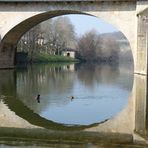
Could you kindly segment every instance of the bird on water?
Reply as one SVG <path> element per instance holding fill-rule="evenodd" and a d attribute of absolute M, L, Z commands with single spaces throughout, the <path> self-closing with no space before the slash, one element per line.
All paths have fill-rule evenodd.
<path fill-rule="evenodd" d="M 74 99 L 74 96 L 72 96 L 70 97 L 71 101 Z"/>
<path fill-rule="evenodd" d="M 40 102 L 40 94 L 38 94 L 36 99 L 39 104 Z"/>

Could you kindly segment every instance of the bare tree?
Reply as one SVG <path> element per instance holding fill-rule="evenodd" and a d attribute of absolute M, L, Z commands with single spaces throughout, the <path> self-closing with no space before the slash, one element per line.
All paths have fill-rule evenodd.
<path fill-rule="evenodd" d="M 98 33 L 94 30 L 92 30 L 82 35 L 78 40 L 77 48 L 78 50 L 78 58 L 85 61 L 89 61 L 104 62 L 114 62 L 118 63 L 119 59 L 119 55 L 120 49 L 119 44 L 117 42 L 115 38 L 108 36 L 103 36 Z"/>
<path fill-rule="evenodd" d="M 100 43 L 99 45 L 100 41 L 99 34 L 94 30 L 92 30 L 88 32 L 81 36 L 78 40 L 77 49 L 78 47 L 79 56 L 81 59 L 87 61 L 87 60 L 92 61 L 98 60 L 97 59 L 97 54 L 99 55 L 101 54 Z"/>
<path fill-rule="evenodd" d="M 75 44 L 75 34 L 74 27 L 71 22 L 69 18 L 67 17 L 59 17 L 55 19 L 51 19 L 42 23 L 41 25 L 44 31 L 44 34 L 46 42 L 46 46 L 48 46 L 48 50 L 49 52 L 50 53 L 60 54 L 61 51 L 66 48 L 74 48 Z"/>
<path fill-rule="evenodd" d="M 22 51 L 27 52 L 30 57 L 31 62 L 32 60 L 32 58 L 35 52 L 39 52 L 40 48 L 39 50 L 40 39 L 43 33 L 41 30 L 41 26 L 39 25 L 38 25 L 34 27 L 22 36 L 22 37 L 18 44 L 18 51 Z"/>
<path fill-rule="evenodd" d="M 59 17 L 57 18 L 51 19 L 44 22 L 34 27 L 25 34 L 24 35 L 21 39 L 18 45 L 18 51 L 23 51 L 28 52 L 29 58 L 30 56 L 30 61 L 32 61 L 33 55 L 36 53 L 40 53 L 57 54 L 61 54 L 61 51 L 67 48 L 75 48 L 75 44 L 76 40 L 74 27 L 68 17 Z"/>
<path fill-rule="evenodd" d="M 102 38 L 102 52 L 103 58 L 112 62 L 112 61 L 116 61 L 116 63 L 119 59 L 119 55 L 120 49 L 119 45 L 116 40 L 115 38 L 111 37 L 107 36 L 109 37 Z"/>

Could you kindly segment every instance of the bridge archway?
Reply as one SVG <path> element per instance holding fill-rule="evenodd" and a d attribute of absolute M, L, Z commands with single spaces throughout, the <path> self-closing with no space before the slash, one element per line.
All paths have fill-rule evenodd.
<path fill-rule="evenodd" d="M 99 18 L 104 20 L 117 28 L 124 34 L 129 41 L 132 51 L 133 55 L 135 53 L 136 47 L 136 35 L 135 31 L 136 27 L 135 13 L 136 15 L 135 8 L 135 3 L 131 2 L 127 2 L 127 4 L 120 2 L 122 3 L 113 3 L 103 2 L 105 3 L 97 2 L 70 2 L 64 3 L 63 1 L 61 2 L 51 2 L 49 6 L 48 4 L 44 2 L 36 3 L 31 2 L 29 3 L 17 3 L 19 4 L 13 3 L 8 3 L 7 7 L 4 2 L 0 6 L 0 19 L 3 20 L 0 24 L 0 33 L 2 40 L 1 39 L 0 50 L 0 68 L 9 68 L 14 67 L 14 60 L 17 42 L 24 33 L 37 24 L 43 21 L 56 16 L 68 14 L 83 14 L 95 16 Z"/>
<path fill-rule="evenodd" d="M 25 20 L 18 24 L 6 33 L 4 37 L 2 38 L 0 46 L 1 53 L 3 54 L 3 58 L 5 58 L 7 62 L 5 63 L 4 61 L 4 66 L 5 64 L 7 65 L 8 60 L 9 62 L 7 68 L 10 68 L 14 66 L 15 64 L 15 56 L 17 45 L 18 42 L 23 35 L 24 34 L 28 31 L 33 27 L 42 22 L 46 20 L 57 16 L 69 14 L 86 14 L 81 12 L 75 11 L 61 11 L 57 10 L 59 11 L 52 11 L 35 15 Z"/>
<path fill-rule="evenodd" d="M 124 34 L 129 41 L 133 54 L 135 53 L 136 47 L 136 34 L 135 32 L 136 28 L 135 9 L 135 5 L 131 4 L 122 5 L 122 1 L 121 3 L 114 3 L 110 5 L 109 5 L 105 3 L 100 5 L 98 4 L 95 8 L 94 10 L 94 7 L 83 6 L 82 8 L 83 3 L 78 5 L 78 7 L 76 3 L 74 6 L 76 7 L 71 7 L 74 10 L 65 10 L 67 9 L 71 9 L 68 6 L 64 8 L 60 7 L 55 7 L 51 9 L 50 10 L 45 8 L 44 10 L 37 10 L 40 8 L 36 7 L 34 8 L 37 9 L 33 12 L 28 10 L 32 8 L 31 7 L 23 10 L 21 11 L 18 6 L 16 12 L 11 14 L 11 11 L 9 14 L 5 13 L 5 10 L 2 14 L 0 11 L 0 17 L 2 21 L 4 17 L 5 18 L 6 18 L 7 25 L 3 27 L 3 31 L 2 33 L 0 32 L 2 39 L 0 50 L 0 64 L 1 68 L 10 68 L 14 66 L 14 60 L 17 42 L 24 33 L 37 24 L 47 19 L 57 16 L 67 14 L 85 14 L 95 16 L 102 19 L 116 27 Z M 10 22 L 9 18 L 8 17 L 16 15 L 15 16 Z M 55 9 L 60 9 L 58 10 L 53 10 Z M 89 8 L 84 8 L 84 7 L 88 7 Z M 0 6 L 1 8 L 3 5 Z M 17 18 L 18 15 L 18 20 Z"/>
<path fill-rule="evenodd" d="M 115 18 L 110 19 L 110 15 L 109 17 L 106 13 L 105 15 L 101 13 L 86 12 L 81 11 L 65 10 L 55 10 L 53 11 L 49 11 L 44 13 L 34 14 L 30 16 L 30 17 L 26 19 L 26 18 L 27 17 L 23 18 L 22 22 L 21 22 L 17 24 L 12 28 L 2 35 L 1 44 L 4 46 L 0 46 L 1 48 L 7 46 L 11 46 L 9 45 L 10 43 L 12 47 L 13 46 L 15 46 L 23 34 L 30 30 L 33 27 L 42 22 L 51 18 L 63 15 L 74 14 L 80 14 L 92 16 L 99 18 L 103 20 L 108 23 L 109 23 L 115 27 L 125 35 L 125 36 L 129 41 L 131 48 L 133 47 L 131 39 L 129 36 L 127 29 L 124 30 L 123 26 L 122 28 L 123 21 L 120 25 L 120 23 L 115 23 L 114 19 L 117 19 L 118 21 L 118 16 L 114 16 Z M 133 35 L 131 31 L 129 32 Z M 7 45 L 4 45 L 4 44 L 8 44 Z"/>

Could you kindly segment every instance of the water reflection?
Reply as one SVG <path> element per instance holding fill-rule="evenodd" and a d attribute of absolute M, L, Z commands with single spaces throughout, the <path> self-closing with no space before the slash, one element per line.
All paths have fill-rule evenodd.
<path fill-rule="evenodd" d="M 74 77 L 72 73 L 69 76 L 69 72 L 61 68 L 61 65 L 34 65 L 29 67 L 28 67 L 27 71 L 24 72 L 20 71 L 17 72 L 17 93 L 19 97 L 24 103 L 25 104 L 32 109 L 37 113 L 41 113 L 43 110 L 49 106 L 49 104 L 55 105 L 62 105 L 66 104 L 70 101 L 68 98 L 72 92 L 71 91 L 72 86 L 73 88 L 72 77 Z M 40 93 L 40 101 L 41 101 L 40 105 L 37 105 L 35 99 L 38 93 L 39 95 Z M 60 95 L 60 99 L 59 97 Z"/>
<path fill-rule="evenodd" d="M 14 70 L 0 70 L 0 95 L 3 95 L 16 96 L 16 71 Z"/>
<path fill-rule="evenodd" d="M 93 88 L 97 83 L 104 84 L 109 84 L 107 85 L 111 84 L 112 85 L 118 82 L 118 79 L 120 75 L 119 69 L 118 65 L 116 68 L 116 66 L 108 65 L 98 65 L 91 63 L 93 64 L 89 64 L 85 63 L 86 64 L 80 64 L 79 68 L 77 74 L 78 72 L 78 78 L 86 87 Z"/>
<path fill-rule="evenodd" d="M 10 126 L 11 127 L 20 127 L 24 128 L 24 122 L 17 118 L 19 116 L 24 119 L 28 121 L 32 124 L 51 129 L 66 129 L 65 126 L 58 126 L 54 123 L 48 120 L 53 116 L 50 113 L 50 112 L 59 118 L 55 111 L 59 110 L 58 114 L 64 118 L 60 109 L 74 106 L 79 114 L 81 114 L 80 106 L 83 111 L 85 111 L 83 107 L 86 106 L 87 111 L 91 111 L 92 107 L 94 111 L 95 110 L 92 114 L 96 116 L 98 121 L 98 116 L 102 116 L 106 118 L 113 117 L 117 112 L 121 111 L 116 117 L 102 124 L 96 125 L 91 128 L 81 127 L 78 129 L 84 129 L 88 131 L 100 132 L 104 132 L 108 133 L 112 132 L 123 133 L 129 133 L 134 135 L 133 137 L 135 141 L 139 139 L 135 135 L 135 133 L 147 139 L 148 134 L 148 126 L 147 122 L 148 118 L 147 109 L 147 76 L 141 75 L 134 75 L 134 85 L 133 92 L 131 98 L 126 107 L 127 101 L 126 95 L 128 96 L 132 87 L 132 75 L 130 67 L 113 67 L 106 65 L 89 65 L 88 68 L 85 64 L 83 65 L 79 65 L 73 66 L 75 70 L 68 70 L 67 66 L 55 65 L 35 65 L 25 70 L 1 70 L 0 73 L 0 112 L 1 126 L 4 127 Z M 36 103 L 36 97 L 39 92 L 41 92 L 41 103 Z M 11 110 L 15 112 L 10 115 L 10 111 L 4 107 L 6 106 Z M 102 109 L 98 113 L 96 109 L 101 108 L 100 105 L 106 112 Z M 91 119 L 93 121 L 89 116 L 91 112 L 84 113 L 87 114 L 87 118 Z M 88 80 L 87 72 L 87 68 L 89 72 L 88 74 L 90 79 Z M 0 132 L 2 136 L 2 131 L 6 131 L 1 128 Z M 74 99 L 69 99 L 73 94 Z M 59 92 L 63 95 L 53 93 Z M 49 119 L 46 114 L 51 115 Z M 66 96 L 66 98 L 62 98 L 61 96 Z M 114 108 L 117 108 L 117 110 L 113 111 Z M 106 114 L 111 111 L 110 115 Z M 100 100 L 104 100 L 103 104 Z M 3 119 L 7 119 L 5 123 Z M 116 76 L 113 75 L 115 71 Z M 61 88 L 63 86 L 67 89 Z M 61 75 L 64 79 L 60 78 Z M 59 88 L 61 90 L 55 90 Z M 83 102 L 85 106 L 82 106 Z M 23 125 L 19 123 L 21 121 Z M 45 84 L 46 87 L 42 86 Z M 80 90 L 85 90 L 84 92 Z M 87 108 L 88 105 L 90 108 Z"/>
<path fill-rule="evenodd" d="M 127 103 L 128 97 L 130 92 L 132 88 L 132 80 L 133 82 L 132 73 L 132 69 L 129 69 L 130 72 L 122 73 L 122 68 L 126 67 L 116 67 L 109 65 L 102 65 L 90 64 L 84 63 L 86 64 L 68 65 L 59 65 L 55 64 L 41 65 L 33 65 L 29 67 L 26 71 L 17 71 L 17 95 L 20 100 L 28 107 L 36 113 L 45 118 L 57 122 L 67 124 L 81 124 L 86 125 L 98 122 L 100 122 L 112 117 L 122 110 Z M 38 105 L 35 99 L 38 93 L 40 96 L 40 102 Z M 70 99 L 72 95 L 75 99 Z"/>

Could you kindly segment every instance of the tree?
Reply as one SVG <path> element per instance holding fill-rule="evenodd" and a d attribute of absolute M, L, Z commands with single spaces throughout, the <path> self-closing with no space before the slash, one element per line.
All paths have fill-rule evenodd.
<path fill-rule="evenodd" d="M 18 46 L 18 51 L 22 51 L 27 52 L 30 57 L 30 60 L 32 60 L 32 58 L 35 52 L 39 52 L 39 40 L 41 37 L 43 33 L 41 30 L 41 26 L 39 25 L 38 25 L 34 27 L 24 34 L 19 42 L 17 48 Z"/>
<path fill-rule="evenodd" d="M 109 37 L 105 36 L 107 37 L 102 38 L 102 47 L 103 55 L 104 59 L 106 59 L 111 62 L 114 62 L 112 61 L 117 62 L 119 61 L 119 55 L 120 49 L 119 45 L 114 37 L 107 36 Z"/>
<path fill-rule="evenodd" d="M 78 58 L 85 61 L 105 62 L 114 62 L 118 63 L 119 59 L 119 55 L 120 49 L 119 45 L 114 37 L 110 36 L 108 35 L 110 34 L 102 35 L 101 35 L 94 30 L 92 30 L 82 35 L 78 40 L 77 48 L 78 50 Z"/>
<path fill-rule="evenodd" d="M 50 53 L 60 54 L 63 49 L 68 48 L 74 48 L 75 44 L 75 34 L 74 27 L 71 22 L 69 18 L 67 17 L 59 17 L 55 19 L 51 19 L 41 24 L 41 26 L 44 26 L 44 35 L 46 39 L 46 45 L 48 46 L 49 52 Z"/>
<path fill-rule="evenodd" d="M 28 52 L 31 58 L 36 52 L 42 52 L 52 54 L 60 54 L 63 49 L 68 48 L 74 48 L 75 44 L 75 33 L 74 28 L 69 18 L 67 17 L 57 17 L 59 18 L 51 19 L 50 19 L 34 27 L 25 34 L 21 39 L 18 45 L 18 50 Z M 42 43 L 41 44 L 41 39 L 44 42 Z"/>
<path fill-rule="evenodd" d="M 30 58 L 31 56 L 30 60 L 32 61 L 32 56 L 33 58 L 34 53 L 38 48 L 37 49 L 38 45 L 37 47 L 39 39 L 42 33 L 41 33 L 40 29 L 40 25 L 38 25 L 33 28 L 28 32 L 29 34 L 29 41 L 30 49 L 29 47 L 30 51 L 29 54 L 30 52 Z"/>
<path fill-rule="evenodd" d="M 79 58 L 86 61 L 93 61 L 97 60 L 98 55 L 101 54 L 100 44 L 100 40 L 99 35 L 95 30 L 92 30 L 88 32 L 81 36 L 78 40 L 77 46 L 79 55 Z"/>

